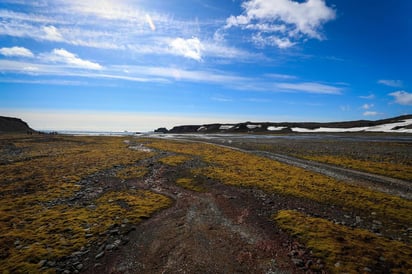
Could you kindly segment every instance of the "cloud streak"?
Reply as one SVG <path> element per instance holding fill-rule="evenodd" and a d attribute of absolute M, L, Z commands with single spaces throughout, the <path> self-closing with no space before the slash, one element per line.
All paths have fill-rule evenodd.
<path fill-rule="evenodd" d="M 403 86 L 403 82 L 400 80 L 379 80 L 378 82 L 379 84 L 391 87 L 398 87 L 398 88 Z"/>
<path fill-rule="evenodd" d="M 327 85 L 314 82 L 304 82 L 300 83 L 279 83 L 275 85 L 275 87 L 281 90 L 300 92 L 310 93 L 321 94 L 337 95 L 342 94 L 342 88 L 330 85 Z"/>
<path fill-rule="evenodd" d="M 28 49 L 23 47 L 19 47 L 15 46 L 16 47 L 6 48 L 4 47 L 0 49 L 0 54 L 1 54 L 8 57 L 32 57 L 34 56 L 32 52 Z"/>
<path fill-rule="evenodd" d="M 54 49 L 50 54 L 46 54 L 40 57 L 42 57 L 47 62 L 54 62 L 66 64 L 70 66 L 71 66 L 84 69 L 96 70 L 100 70 L 103 68 L 100 64 L 79 58 L 77 55 L 70 52 L 64 49 Z"/>

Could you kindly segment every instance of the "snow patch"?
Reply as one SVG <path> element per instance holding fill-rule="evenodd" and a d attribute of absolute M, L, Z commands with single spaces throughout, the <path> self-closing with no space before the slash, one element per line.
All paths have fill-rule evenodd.
<path fill-rule="evenodd" d="M 392 123 L 386 124 L 370 127 L 367 131 L 376 132 L 397 132 L 412 133 L 412 129 L 407 129 L 403 128 L 399 129 L 393 129 L 397 127 L 402 127 L 407 126 L 412 124 L 412 119 L 408 119 L 401 122 Z"/>
<path fill-rule="evenodd" d="M 336 133 L 343 132 L 360 132 L 364 131 L 369 132 L 386 132 L 391 133 L 389 132 L 395 133 L 393 132 L 406 133 L 412 133 L 412 129 L 404 129 L 406 128 L 395 129 L 393 128 L 400 127 L 404 127 L 412 124 L 412 119 L 406 119 L 405 121 L 385 124 L 376 126 L 366 127 L 341 128 L 330 128 L 322 127 L 314 129 L 300 128 L 296 127 L 291 129 L 294 132 L 308 133 L 313 132 L 332 132 Z"/>
<path fill-rule="evenodd" d="M 250 124 L 246 125 L 248 129 L 251 129 L 260 128 L 263 126 L 261 125 L 255 125 Z"/>
<path fill-rule="evenodd" d="M 221 125 L 219 128 L 219 130 L 226 130 L 234 128 L 233 127 L 233 125 Z"/>
<path fill-rule="evenodd" d="M 203 126 L 199 127 L 197 130 L 198 132 L 202 131 L 206 131 L 207 129 L 207 127 Z"/>
<path fill-rule="evenodd" d="M 269 126 L 267 129 L 270 131 L 279 131 L 284 129 L 288 127 L 281 127 Z"/>

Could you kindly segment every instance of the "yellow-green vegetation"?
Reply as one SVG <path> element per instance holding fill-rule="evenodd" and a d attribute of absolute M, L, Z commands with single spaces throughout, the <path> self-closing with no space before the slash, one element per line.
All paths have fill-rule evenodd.
<path fill-rule="evenodd" d="M 98 234 L 107 230 L 112 224 L 119 224 L 125 219 L 133 223 L 138 223 L 142 217 L 148 217 L 154 212 L 169 205 L 171 201 L 167 197 L 147 191 L 110 192 L 97 199 L 95 208 L 60 205 L 48 208 L 38 205 L 24 211 L 18 216 L 2 216 L 1 222 L 5 222 L 4 217 L 11 226 L 7 231 L 2 231 L 2 238 L 9 242 L 8 245 L 3 246 L 4 259 L 0 260 L 1 268 L 14 272 L 20 272 L 24 273 L 38 271 L 38 262 L 43 259 L 54 260 L 79 250 L 89 242 L 95 240 Z M 20 247 L 13 246 L 17 240 Z"/>
<path fill-rule="evenodd" d="M 118 177 L 125 180 L 127 179 L 138 178 L 144 177 L 148 172 L 148 170 L 146 167 L 138 166 L 132 166 L 124 168 L 117 172 L 117 177 Z"/>
<path fill-rule="evenodd" d="M 183 164 L 192 158 L 187 155 L 171 155 L 173 156 L 169 156 L 161 158 L 159 160 L 161 163 L 172 166 L 177 166 Z"/>
<path fill-rule="evenodd" d="M 184 188 L 194 191 L 199 192 L 204 192 L 206 189 L 202 186 L 195 182 L 194 182 L 192 178 L 179 178 L 178 180 L 177 178 L 176 184 L 183 187 Z"/>
<path fill-rule="evenodd" d="M 71 253 L 96 240 L 98 235 L 114 224 L 120 224 L 124 218 L 134 223 L 171 204 L 170 198 L 148 191 L 114 191 L 101 194 L 94 199 L 87 200 L 93 207 L 86 207 L 69 203 L 65 198 L 71 197 L 82 188 L 80 180 L 109 169 L 125 166 L 125 170 L 120 170 L 118 176 L 124 178 L 143 176 L 144 170 L 135 166 L 137 162 L 153 154 L 129 149 L 120 137 L 90 137 L 34 136 L 29 138 L 13 138 L 1 143 L 1 150 L 16 150 L 15 154 L 8 152 L 11 156 L 0 167 L 0 273 L 34 273 L 39 271 L 38 262 L 43 259 L 56 260 Z M 3 162 L 6 156 L 2 155 Z"/>
<path fill-rule="evenodd" d="M 296 155 L 296 156 L 315 161 L 327 163 L 368 172 L 382 175 L 390 177 L 402 179 L 407 180 L 412 180 L 412 170 L 411 165 L 409 165 L 398 163 L 391 163 L 388 159 L 385 161 L 375 161 L 371 159 L 367 161 L 343 156 L 325 155 Z"/>
<path fill-rule="evenodd" d="M 270 159 L 210 144 L 187 142 L 170 141 L 154 139 L 146 145 L 159 149 L 187 155 L 194 155 L 199 156 L 209 165 L 194 172 L 220 181 L 226 184 L 247 187 L 257 187 L 269 192 L 275 192 L 292 196 L 306 198 L 327 205 L 337 205 L 344 208 L 355 209 L 368 212 L 375 212 L 380 218 L 393 220 L 397 223 L 402 223 L 408 226 L 412 225 L 412 201 L 383 193 L 370 190 L 366 188 L 338 181 L 320 174 L 284 164 Z"/>
<path fill-rule="evenodd" d="M 410 273 L 412 266 L 412 247 L 399 241 L 391 240 L 376 235 L 366 230 L 349 228 L 345 226 L 335 224 L 322 218 L 318 218 L 310 217 L 298 212 L 289 210 L 279 211 L 275 219 L 279 226 L 294 235 L 308 247 L 312 250 L 314 256 L 321 258 L 325 261 L 326 265 L 330 273 L 364 273 L 366 268 L 373 269 L 379 269 L 379 263 L 385 260 L 385 264 L 391 266 L 390 273 Z M 382 268 L 380 272 L 390 271 Z"/>

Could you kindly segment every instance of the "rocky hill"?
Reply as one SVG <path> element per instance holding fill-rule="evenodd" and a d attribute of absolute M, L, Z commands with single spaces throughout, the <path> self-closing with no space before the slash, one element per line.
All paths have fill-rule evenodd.
<path fill-rule="evenodd" d="M 406 115 L 402 116 L 374 121 L 366 120 L 321 123 L 317 122 L 248 122 L 233 124 L 222 124 L 218 123 L 214 124 L 194 125 L 188 125 L 176 126 L 169 130 L 163 128 L 154 131 L 161 133 L 173 133 L 177 134 L 184 133 L 281 133 L 304 132 L 389 132 L 412 133 L 412 115 Z"/>
<path fill-rule="evenodd" d="M 31 128 L 30 128 L 28 124 L 22 120 L 17 118 L 8 117 L 0 116 L 0 133 L 22 133 L 20 132 L 28 133 L 32 133 L 36 131 Z"/>

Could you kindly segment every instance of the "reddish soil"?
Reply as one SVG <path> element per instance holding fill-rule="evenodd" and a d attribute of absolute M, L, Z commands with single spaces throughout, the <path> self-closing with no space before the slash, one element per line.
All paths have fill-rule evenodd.
<path fill-rule="evenodd" d="M 104 257 L 95 260 L 96 250 L 91 252 L 84 269 L 84 273 L 285 273 L 300 273 L 305 271 L 314 261 L 302 246 L 290 240 L 286 234 L 278 230 L 271 218 L 274 211 L 273 206 L 274 202 L 259 191 L 226 186 L 209 180 L 205 182 L 206 192 L 195 192 L 181 188 L 173 183 L 175 175 L 173 169 L 155 163 L 152 167 L 152 174 L 144 180 L 132 180 L 128 182 L 129 187 L 146 188 L 171 197 L 175 200 L 174 205 L 136 226 L 136 229 L 129 234 L 129 242 L 110 252 L 106 252 Z"/>

